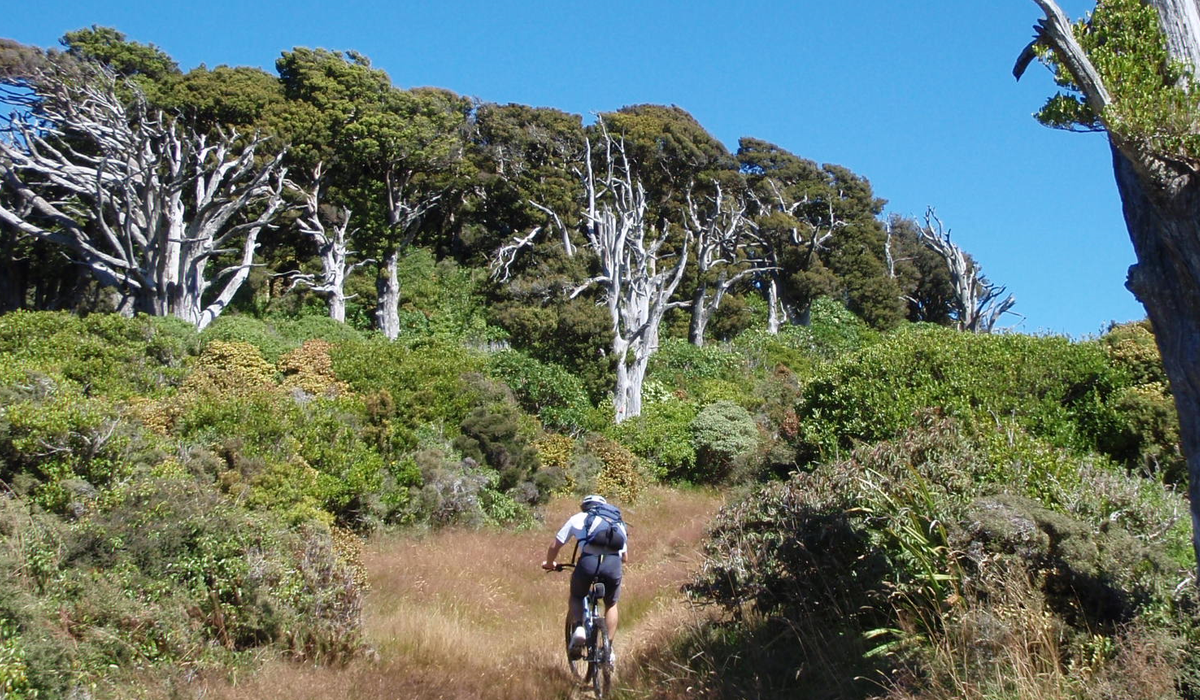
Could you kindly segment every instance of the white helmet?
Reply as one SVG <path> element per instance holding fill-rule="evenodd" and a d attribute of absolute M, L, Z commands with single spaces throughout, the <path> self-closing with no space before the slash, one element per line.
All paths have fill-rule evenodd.
<path fill-rule="evenodd" d="M 581 502 L 581 509 L 586 510 L 589 506 L 601 504 L 607 504 L 607 500 L 602 496 L 596 494 L 592 494 L 584 497 Z"/>

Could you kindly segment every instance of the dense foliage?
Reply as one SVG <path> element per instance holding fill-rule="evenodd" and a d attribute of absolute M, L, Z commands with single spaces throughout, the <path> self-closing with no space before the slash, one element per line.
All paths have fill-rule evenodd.
<path fill-rule="evenodd" d="M 1180 574 L 1194 566 L 1178 487 L 1184 479 L 1179 426 L 1151 327 L 1130 323 L 1090 340 L 952 331 L 952 280 L 911 219 L 880 220 L 883 203 L 865 178 L 835 164 L 817 164 L 760 139 L 743 138 L 732 153 L 680 108 L 636 104 L 607 114 L 595 125 L 554 109 L 480 104 L 441 89 L 401 89 L 360 54 L 298 48 L 281 55 L 276 73 L 224 66 L 183 72 L 161 51 L 97 26 L 64 36 L 65 54 L 3 44 L 0 81 L 27 88 L 37 65 L 98 61 L 123 79 L 121 99 L 141 99 L 198 133 L 258 131 L 286 152 L 292 210 L 265 236 L 246 282 L 225 312 L 201 332 L 178 318 L 115 315 L 107 292 L 83 265 L 64 265 L 53 241 L 0 230 L 0 402 L 0 697 L 124 696 L 147 679 L 179 680 L 274 654 L 333 663 L 362 654 L 360 537 L 382 528 L 529 527 L 551 495 L 597 491 L 629 504 L 654 481 L 719 485 L 745 495 L 718 519 L 692 594 L 728 614 L 678 642 L 688 692 L 722 695 L 864 697 L 881 686 L 897 698 L 978 689 L 973 697 L 1197 697 L 1200 668 L 1183 652 L 1198 641 L 1196 600 Z M 702 341 L 683 307 L 656 329 L 638 416 L 612 424 L 612 317 L 585 284 L 599 269 L 593 255 L 579 254 L 581 169 L 602 163 L 602 130 L 619 135 L 656 226 L 677 232 L 695 201 L 737 201 L 749 231 L 714 270 L 689 257 L 675 303 L 732 279 Z M 317 231 L 346 232 L 340 297 L 315 281 L 332 265 Z M 496 274 L 495 250 L 542 227 L 562 234 L 542 237 Z M 1004 677 L 1015 652 L 1032 673 Z M 1105 16 L 1097 16 L 1090 42 L 1104 40 Z M 0 188 L 0 206 L 14 205 L 21 194 Z M 1109 14 L 1136 10 L 1113 1 Z"/>
<path fill-rule="evenodd" d="M 892 697 L 1198 697 L 1200 672 L 1190 651 L 1200 635 L 1196 594 L 1185 582 L 1193 561 L 1183 499 L 1172 491 L 1131 474 L 1103 458 L 1074 455 L 1029 434 L 1010 419 L 1000 432 L 985 428 L 976 432 L 936 412 L 923 412 L 896 438 L 870 445 L 766 487 L 725 510 L 713 528 L 705 566 L 689 589 L 696 598 L 725 607 L 735 617 L 723 636 L 692 639 L 688 652 L 729 653 L 728 644 L 753 648 L 707 686 L 734 695 L 751 682 L 770 698 L 809 693 L 824 697 L 865 697 L 881 680 Z M 787 667 L 805 668 L 800 676 L 782 672 Z"/>

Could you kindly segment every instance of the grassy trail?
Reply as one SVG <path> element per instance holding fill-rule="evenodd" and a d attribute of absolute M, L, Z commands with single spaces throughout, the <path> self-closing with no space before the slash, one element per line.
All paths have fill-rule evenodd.
<path fill-rule="evenodd" d="M 559 499 L 548 506 L 545 527 L 532 532 L 444 531 L 423 537 L 387 536 L 369 542 L 365 560 L 371 584 L 364 611 L 365 634 L 379 658 L 336 669 L 300 667 L 282 662 L 270 664 L 234 687 L 212 688 L 207 697 L 223 700 L 375 700 L 403 698 L 472 698 L 524 700 L 575 696 L 560 644 L 569 573 L 547 574 L 538 567 L 555 530 L 577 508 L 573 499 Z M 721 504 L 720 495 L 708 492 L 659 489 L 624 511 L 631 528 L 630 563 L 625 567 L 618 648 L 617 684 L 635 675 L 627 665 L 695 618 L 678 589 L 699 561 L 698 549 L 707 525 Z"/>

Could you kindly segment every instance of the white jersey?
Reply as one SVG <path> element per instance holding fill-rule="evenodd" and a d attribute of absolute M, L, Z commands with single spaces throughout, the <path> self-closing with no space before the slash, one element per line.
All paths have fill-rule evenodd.
<path fill-rule="evenodd" d="M 584 529 L 588 513 L 580 512 L 569 518 L 556 535 L 556 540 L 561 544 L 566 544 L 572 536 L 582 542 L 588 534 Z M 627 549 L 628 533 L 624 523 L 615 524 L 626 536 L 626 545 L 622 546 L 619 554 L 624 555 Z M 599 548 L 593 549 L 590 545 L 585 545 L 582 550 L 586 553 L 611 553 L 611 549 L 607 552 Z M 597 516 L 592 523 L 591 531 L 595 531 L 601 524 L 601 518 Z"/>

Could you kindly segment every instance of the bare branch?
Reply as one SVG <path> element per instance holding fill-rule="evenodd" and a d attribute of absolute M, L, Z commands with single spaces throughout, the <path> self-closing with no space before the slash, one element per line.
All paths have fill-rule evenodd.
<path fill-rule="evenodd" d="M 17 136 L 0 140 L 0 186 L 13 195 L 0 206 L 0 219 L 24 233 L 63 247 L 103 284 L 117 288 L 126 298 L 121 307 L 157 315 L 173 314 L 202 326 L 211 321 L 238 289 L 252 263 L 258 233 L 271 222 L 281 206 L 282 153 L 261 167 L 254 160 L 261 138 L 253 138 L 245 148 L 236 149 L 237 133 L 219 133 L 213 139 L 190 131 L 149 109 L 143 95 L 102 66 L 78 62 L 65 67 L 50 64 L 30 81 L 39 121 L 32 123 L 28 114 L 10 114 L 5 130 Z M 213 303 L 202 309 L 201 299 L 214 281 L 206 276 L 207 260 L 227 249 L 242 250 L 242 262 L 216 276 L 228 279 Z M 133 95 L 127 102 L 118 97 L 118 88 Z"/>

